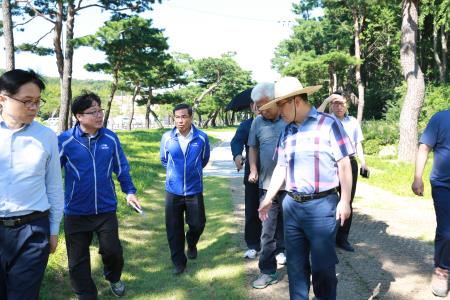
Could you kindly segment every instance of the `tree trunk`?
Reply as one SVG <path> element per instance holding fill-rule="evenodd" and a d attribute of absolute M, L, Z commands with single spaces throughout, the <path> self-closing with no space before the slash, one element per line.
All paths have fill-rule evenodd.
<path fill-rule="evenodd" d="M 109 117 L 112 104 L 115 94 L 115 93 L 117 90 L 119 78 L 118 77 L 118 70 L 119 69 L 115 68 L 113 74 L 113 81 L 111 87 L 110 96 L 107 105 L 103 122 L 103 126 L 106 127 L 107 127 Z"/>
<path fill-rule="evenodd" d="M 331 63 L 328 67 L 328 71 L 329 79 L 330 83 L 328 89 L 329 87 L 329 93 L 330 95 L 335 91 L 334 88 L 335 84 L 336 86 L 335 77 L 335 72 L 332 64 Z"/>
<path fill-rule="evenodd" d="M 15 69 L 14 44 L 13 25 L 12 21 L 10 1 L 8 0 L 2 0 L 3 20 L 3 30 L 5 47 L 6 65 L 6 71 L 9 71 Z"/>
<path fill-rule="evenodd" d="M 148 95 L 148 97 L 146 105 L 145 125 L 145 128 L 149 129 L 150 127 L 150 118 L 151 104 L 153 96 L 152 94 L 152 90 L 153 89 L 149 88 Z"/>
<path fill-rule="evenodd" d="M 228 112 L 224 112 L 224 122 L 225 126 L 228 126 L 226 127 L 230 126 L 229 118 L 229 114 Z"/>
<path fill-rule="evenodd" d="M 232 111 L 231 116 L 231 124 L 229 125 L 234 125 L 235 119 L 235 113 L 236 112 Z"/>
<path fill-rule="evenodd" d="M 418 138 L 418 121 L 419 113 L 423 103 L 425 90 L 424 76 L 418 63 L 417 56 L 417 49 L 416 45 L 418 30 L 418 0 L 404 0 L 402 4 L 401 48 L 400 51 L 400 60 L 404 76 L 407 83 L 407 91 L 401 112 L 400 119 L 400 135 L 398 157 L 399 160 L 410 161 L 414 161 L 417 148 Z"/>
<path fill-rule="evenodd" d="M 150 106 L 150 112 L 154 118 L 155 121 L 158 125 L 159 129 L 163 129 L 164 128 L 163 125 L 159 119 L 157 115 L 151 108 Z"/>
<path fill-rule="evenodd" d="M 57 67 L 60 78 L 61 83 L 61 87 L 62 87 L 62 83 L 64 68 L 64 56 L 62 48 L 62 42 L 61 42 L 63 22 L 63 12 L 64 14 L 63 8 L 64 10 L 62 1 L 58 1 L 57 4 L 58 9 L 54 26 L 54 30 L 53 43 L 55 52 L 56 60 Z"/>
<path fill-rule="evenodd" d="M 194 111 L 197 113 L 198 117 L 198 121 L 199 127 L 202 123 L 202 116 L 200 112 L 198 111 Z"/>
<path fill-rule="evenodd" d="M 127 130 L 131 130 L 132 126 L 132 122 L 134 117 L 134 107 L 135 99 L 139 93 L 140 91 L 140 82 L 136 82 L 132 98 L 130 102 L 130 107 L 129 120 L 127 126 Z"/>
<path fill-rule="evenodd" d="M 365 102 L 364 93 L 364 86 L 362 82 L 361 73 L 361 65 L 359 62 L 355 67 L 355 75 L 356 81 L 358 88 L 358 104 L 357 119 L 360 124 L 362 120 Z M 360 40 L 360 34 L 361 34 L 364 17 L 359 15 L 357 9 L 353 9 L 354 29 L 355 56 L 356 60 L 360 61 L 361 57 Z"/>
<path fill-rule="evenodd" d="M 217 127 L 216 120 L 219 113 L 219 110 L 216 110 L 213 114 L 213 116 L 211 118 L 211 123 L 212 127 Z"/>
<path fill-rule="evenodd" d="M 211 112 L 208 116 L 204 123 L 203 124 L 199 122 L 199 126 L 201 126 L 203 128 L 208 128 L 209 124 L 209 123 L 211 120 L 211 119 L 213 112 Z"/>
<path fill-rule="evenodd" d="M 440 56 L 438 50 L 438 28 L 437 24 L 433 21 L 433 54 L 435 62 L 439 72 L 439 82 L 443 83 L 445 80 L 445 69 L 443 63 L 440 58 Z"/>
<path fill-rule="evenodd" d="M 442 61 L 444 78 L 444 82 L 446 82 L 447 78 L 446 79 L 447 74 L 447 70 L 448 50 L 448 46 L 447 48 L 448 40 L 448 32 L 446 32 L 444 26 L 441 26 L 441 36 L 442 56 Z"/>
<path fill-rule="evenodd" d="M 197 109 L 200 103 L 205 96 L 211 92 L 219 85 L 221 78 L 220 76 L 219 76 L 216 81 L 204 91 L 203 91 L 201 95 L 194 100 L 193 111 L 195 112 Z"/>
<path fill-rule="evenodd" d="M 66 26 L 66 41 L 64 57 L 64 63 L 61 95 L 60 114 L 59 113 L 60 118 L 59 131 L 61 132 L 67 130 L 68 126 L 69 110 L 70 101 L 72 96 L 71 86 L 72 76 L 73 52 L 73 47 L 72 42 L 74 34 L 75 10 L 73 0 L 68 2 Z"/>

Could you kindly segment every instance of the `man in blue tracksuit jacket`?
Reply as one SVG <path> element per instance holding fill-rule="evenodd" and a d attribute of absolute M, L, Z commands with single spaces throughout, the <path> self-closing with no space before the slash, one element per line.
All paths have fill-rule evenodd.
<path fill-rule="evenodd" d="M 117 204 L 117 197 L 113 180 L 112 173 L 116 174 L 122 190 L 126 195 L 127 203 L 140 207 L 140 203 L 136 196 L 136 189 L 132 181 L 127 160 L 122 150 L 119 139 L 115 133 L 103 127 L 103 112 L 100 99 L 95 93 L 85 93 L 74 99 L 71 109 L 78 122 L 74 127 L 62 133 L 59 137 L 60 160 L 65 172 L 65 187 L 64 226 L 71 284 L 76 294 L 79 299 L 97 299 L 97 290 L 91 276 L 89 248 L 95 231 L 99 242 L 99 250 L 104 266 L 104 276 L 110 282 L 111 290 L 115 296 L 123 296 L 125 291 L 124 283 L 120 280 L 124 262 L 121 245 L 118 234 L 118 223 L 116 214 Z"/>
<path fill-rule="evenodd" d="M 160 149 L 160 158 L 163 165 L 166 169 L 166 186 L 165 209 L 166 229 L 172 261 L 174 265 L 174 274 L 179 275 L 185 271 L 187 260 L 185 252 L 184 213 L 186 214 L 186 222 L 189 227 L 186 237 L 188 248 L 187 257 L 194 260 L 197 256 L 197 243 L 204 229 L 206 221 L 203 197 L 203 184 L 202 179 L 203 169 L 208 162 L 210 154 L 210 148 L 207 135 L 192 124 L 192 108 L 186 104 L 178 104 L 173 111 L 176 127 L 164 134 L 161 140 Z"/>

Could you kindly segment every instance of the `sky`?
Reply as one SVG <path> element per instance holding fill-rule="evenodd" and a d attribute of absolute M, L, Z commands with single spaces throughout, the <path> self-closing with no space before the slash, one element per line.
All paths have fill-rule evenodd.
<path fill-rule="evenodd" d="M 163 0 L 163 4 L 154 4 L 152 12 L 146 12 L 141 16 L 153 19 L 153 26 L 164 30 L 164 35 L 168 37 L 169 51 L 187 53 L 196 59 L 204 57 L 218 57 L 222 54 L 231 51 L 236 52 L 235 59 L 243 69 L 251 71 L 253 79 L 257 81 L 275 81 L 280 75 L 270 67 L 275 49 L 282 40 L 289 37 L 296 17 L 292 12 L 292 0 L 181 0 Z M 75 50 L 74 58 L 73 77 L 79 79 L 110 79 L 108 75 L 97 73 L 88 72 L 83 69 L 84 64 L 104 61 L 104 54 L 86 47 Z M 75 37 L 93 33 L 109 18 L 108 14 L 97 9 L 93 8 L 81 12 L 76 18 L 75 25 Z M 47 76 L 57 76 L 55 57 L 41 57 L 26 53 L 18 53 L 16 57 L 16 68 L 31 68 Z M 27 25 L 24 32 L 15 32 L 15 45 L 25 42 L 34 42 L 50 30 L 51 24 L 43 20 L 34 20 Z M 0 68 L 5 68 L 4 53 L 4 41 L 0 37 Z M 52 42 L 50 33 L 39 45 L 51 47 Z"/>

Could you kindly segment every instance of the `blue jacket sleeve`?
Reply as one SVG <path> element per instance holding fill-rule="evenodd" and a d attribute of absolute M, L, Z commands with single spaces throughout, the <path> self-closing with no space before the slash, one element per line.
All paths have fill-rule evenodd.
<path fill-rule="evenodd" d="M 120 142 L 117 136 L 114 136 L 115 142 L 116 142 L 115 157 L 113 160 L 113 170 L 116 174 L 121 187 L 122 192 L 129 194 L 135 194 L 137 190 L 136 189 L 131 178 L 129 165 L 127 160 L 122 149 Z"/>
<path fill-rule="evenodd" d="M 62 135 L 61 133 L 58 137 L 58 143 L 59 155 L 61 167 L 64 167 L 67 162 L 67 159 L 65 155 L 64 154 L 64 150 L 62 146 L 64 140 Z"/>
<path fill-rule="evenodd" d="M 230 143 L 232 155 L 233 155 L 233 159 L 238 155 L 242 155 L 243 150 L 247 142 L 248 136 L 248 130 L 246 130 L 244 122 L 242 122 L 239 126 L 233 138 Z"/>
<path fill-rule="evenodd" d="M 202 167 L 204 168 L 207 164 L 209 160 L 210 156 L 210 148 L 208 136 L 205 133 L 205 143 L 202 155 Z"/>
<path fill-rule="evenodd" d="M 166 141 L 167 137 L 165 133 L 162 137 L 160 144 L 160 160 L 164 168 L 167 168 L 167 156 Z"/>

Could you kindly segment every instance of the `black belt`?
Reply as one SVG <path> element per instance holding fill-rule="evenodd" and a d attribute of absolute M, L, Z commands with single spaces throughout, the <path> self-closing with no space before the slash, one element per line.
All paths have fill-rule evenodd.
<path fill-rule="evenodd" d="M 27 215 L 21 216 L 4 217 L 0 217 L 0 224 L 1 226 L 10 227 L 14 227 L 29 223 L 34 220 L 41 218 L 46 217 L 50 214 L 48 210 L 43 212 L 37 211 Z"/>
<path fill-rule="evenodd" d="M 288 195 L 294 200 L 298 202 L 302 203 L 313 200 L 325 197 L 326 196 L 335 193 L 337 193 L 337 189 L 335 188 L 329 190 L 317 193 L 311 194 L 302 194 L 295 192 L 288 192 Z"/>

